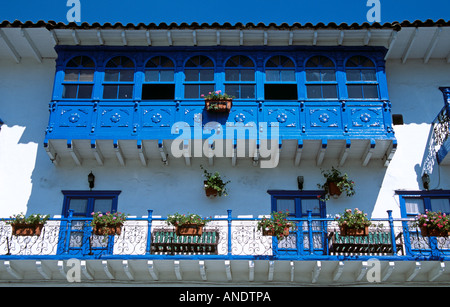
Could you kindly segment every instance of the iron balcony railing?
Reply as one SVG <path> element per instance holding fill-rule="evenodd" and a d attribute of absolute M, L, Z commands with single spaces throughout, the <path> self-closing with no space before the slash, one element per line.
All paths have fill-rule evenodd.
<path fill-rule="evenodd" d="M 333 218 L 315 218 L 310 213 L 304 218 L 291 218 L 297 227 L 286 238 L 279 240 L 275 237 L 263 235 L 257 228 L 257 223 L 260 218 L 248 217 L 233 217 L 230 209 L 225 216 L 215 216 L 205 227 L 204 234 L 200 237 L 196 236 L 178 237 L 174 232 L 174 228 L 166 224 L 166 218 L 153 216 L 152 210 L 148 210 L 148 217 L 129 217 L 124 224 L 121 235 L 99 236 L 92 234 L 91 219 L 70 216 L 66 218 L 52 218 L 48 220 L 39 236 L 13 236 L 11 226 L 4 222 L 0 222 L 0 258 L 5 259 L 11 258 L 28 259 L 43 258 L 58 259 L 66 257 L 104 259 L 117 258 L 174 259 L 178 258 L 189 259 L 273 259 L 297 260 L 320 259 L 326 260 L 341 259 L 358 259 L 371 258 L 405 260 L 437 260 L 450 259 L 450 239 L 446 237 L 423 237 L 418 229 L 413 224 L 414 220 L 393 218 L 390 210 L 386 219 L 372 219 L 373 225 L 369 228 L 369 236 L 357 237 L 344 237 L 339 235 L 339 227 Z"/>

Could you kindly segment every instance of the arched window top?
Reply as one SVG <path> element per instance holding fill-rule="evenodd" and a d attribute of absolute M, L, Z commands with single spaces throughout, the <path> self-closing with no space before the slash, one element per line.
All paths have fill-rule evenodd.
<path fill-rule="evenodd" d="M 309 59 L 306 63 L 305 67 L 310 68 L 335 68 L 335 65 L 333 61 L 329 58 L 328 57 L 319 55 L 320 56 L 314 56 Z"/>
<path fill-rule="evenodd" d="M 213 62 L 209 57 L 201 55 L 197 56 L 194 56 L 192 57 L 186 62 L 185 67 L 190 68 L 200 68 L 204 67 L 205 68 L 214 67 L 214 63 Z"/>
<path fill-rule="evenodd" d="M 106 65 L 107 68 L 134 68 L 135 66 L 133 61 L 129 58 L 125 56 L 116 56 L 109 60 Z"/>
<path fill-rule="evenodd" d="M 73 68 L 91 68 L 95 67 L 95 63 L 94 62 L 90 57 L 86 56 L 75 56 L 68 61 L 66 67 Z"/>
<path fill-rule="evenodd" d="M 375 68 L 375 65 L 373 61 L 367 57 L 358 55 L 359 56 L 354 56 L 348 59 L 346 63 L 346 67 L 363 68 Z"/>
<path fill-rule="evenodd" d="M 235 67 L 250 68 L 254 68 L 255 66 L 254 62 L 247 56 L 241 55 L 236 55 L 238 56 L 234 56 L 228 59 L 225 65 L 227 67 Z"/>
<path fill-rule="evenodd" d="M 169 58 L 165 56 L 155 56 L 148 60 L 145 67 L 148 68 L 174 68 L 174 64 L 172 60 Z"/>
<path fill-rule="evenodd" d="M 277 55 L 272 57 L 266 62 L 266 67 L 269 68 L 294 68 L 295 66 L 294 62 L 288 57 L 286 56 L 281 55 Z"/>

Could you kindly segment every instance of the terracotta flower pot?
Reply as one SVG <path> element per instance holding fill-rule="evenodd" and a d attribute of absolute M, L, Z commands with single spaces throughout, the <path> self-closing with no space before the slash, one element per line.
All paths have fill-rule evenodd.
<path fill-rule="evenodd" d="M 207 187 L 207 181 L 204 181 L 205 191 L 207 197 L 216 197 L 218 195 L 218 191 L 215 189 L 211 187 Z"/>
<path fill-rule="evenodd" d="M 338 197 L 340 196 L 342 192 L 340 188 L 339 188 L 335 182 L 330 181 L 329 183 L 328 181 L 328 189 L 330 196 Z"/>
<path fill-rule="evenodd" d="M 430 236 L 439 237 L 448 237 L 450 234 L 450 232 L 448 231 L 443 231 L 439 229 L 434 228 L 430 228 L 422 226 L 420 227 L 421 233 L 421 235 L 424 237 L 432 237 Z"/>
<path fill-rule="evenodd" d="M 175 228 L 176 233 L 178 236 L 182 236 L 185 235 L 185 236 L 190 235 L 198 235 L 198 236 L 202 235 L 204 225 L 200 224 L 185 224 L 181 225 L 176 225 Z"/>
<path fill-rule="evenodd" d="M 212 112 L 230 112 L 232 105 L 232 99 L 217 100 L 213 100 L 205 99 L 205 107 L 207 111 Z M 215 106 L 215 108 L 210 108 L 213 106 Z"/>
<path fill-rule="evenodd" d="M 364 228 L 355 229 L 357 228 L 350 228 L 346 225 L 341 225 L 340 228 L 340 235 L 343 236 L 367 236 L 369 232 L 368 227 L 369 226 L 365 226 Z"/>
<path fill-rule="evenodd" d="M 43 228 L 44 224 L 38 223 L 40 224 L 11 224 L 12 228 L 12 234 L 15 236 L 40 236 Z"/>
<path fill-rule="evenodd" d="M 275 231 L 276 230 L 270 229 L 263 229 L 262 234 L 263 232 L 263 236 L 275 236 L 277 235 Z M 289 236 L 290 227 L 288 226 L 289 227 L 285 227 L 282 233 L 283 236 Z"/>
<path fill-rule="evenodd" d="M 93 233 L 96 235 L 120 235 L 121 233 L 122 228 L 123 224 L 109 225 L 98 224 L 93 227 Z"/>

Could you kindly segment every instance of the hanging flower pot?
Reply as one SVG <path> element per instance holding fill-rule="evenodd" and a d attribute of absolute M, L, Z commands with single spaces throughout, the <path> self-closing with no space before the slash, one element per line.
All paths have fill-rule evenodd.
<path fill-rule="evenodd" d="M 203 175 L 206 180 L 204 180 L 204 186 L 205 192 L 207 197 L 226 196 L 227 196 L 227 192 L 226 185 L 231 181 L 224 181 L 221 177 L 219 173 L 220 172 L 211 173 L 204 169 L 202 165 L 200 166 L 204 173 Z"/>
<path fill-rule="evenodd" d="M 318 184 L 318 187 L 325 191 L 325 195 L 321 199 L 329 201 L 330 197 L 337 198 L 344 192 L 345 192 L 347 196 L 352 196 L 355 194 L 354 187 L 354 181 L 350 180 L 347 174 L 343 174 L 338 170 L 334 167 L 329 171 L 321 171 L 326 180 L 324 184 Z"/>
<path fill-rule="evenodd" d="M 205 191 L 206 196 L 209 197 L 216 197 L 218 195 L 218 191 L 212 187 L 208 186 L 208 182 L 206 181 L 204 181 Z"/>
<path fill-rule="evenodd" d="M 328 186 L 328 194 L 333 197 L 335 198 L 339 197 L 342 193 L 341 189 L 338 186 L 336 182 L 330 181 L 331 182 L 327 182 Z"/>

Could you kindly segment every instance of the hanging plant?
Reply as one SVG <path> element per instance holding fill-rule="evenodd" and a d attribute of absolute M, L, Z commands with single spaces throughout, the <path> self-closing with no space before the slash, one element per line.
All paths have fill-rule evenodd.
<path fill-rule="evenodd" d="M 223 196 L 227 196 L 228 194 L 226 186 L 230 181 L 224 181 L 221 177 L 219 173 L 220 172 L 211 173 L 204 169 L 202 165 L 200 166 L 204 173 L 203 175 L 205 178 L 204 183 L 204 187 L 206 195 L 209 197 Z"/>
<path fill-rule="evenodd" d="M 322 173 L 326 180 L 324 184 L 318 184 L 319 188 L 324 190 L 325 194 L 322 199 L 324 200 L 328 200 L 331 198 L 329 197 L 338 198 L 344 191 L 348 197 L 353 196 L 355 192 L 354 188 L 355 182 L 349 179 L 346 173 L 342 174 L 337 168 L 332 167 L 332 169 L 327 171 L 322 170 Z"/>
<path fill-rule="evenodd" d="M 284 212 L 280 211 L 277 212 L 275 211 L 271 213 L 271 218 L 262 218 L 257 224 L 257 229 L 262 232 L 264 236 L 276 236 L 280 240 L 288 236 L 290 229 L 294 227 L 293 223 L 287 220 L 288 215 L 288 211 Z"/>
<path fill-rule="evenodd" d="M 122 226 L 128 216 L 124 213 L 118 212 L 112 213 L 107 211 L 104 215 L 102 212 L 92 212 L 93 219 L 91 224 L 93 227 L 93 233 L 97 235 L 101 235 L 105 236 L 112 235 L 121 235 Z"/>
<path fill-rule="evenodd" d="M 335 219 L 337 221 L 340 228 L 340 234 L 343 236 L 364 236 L 368 235 L 368 227 L 373 224 L 371 222 L 367 217 L 367 214 L 357 208 L 352 211 L 351 209 L 346 209 L 342 215 L 338 215 Z"/>

